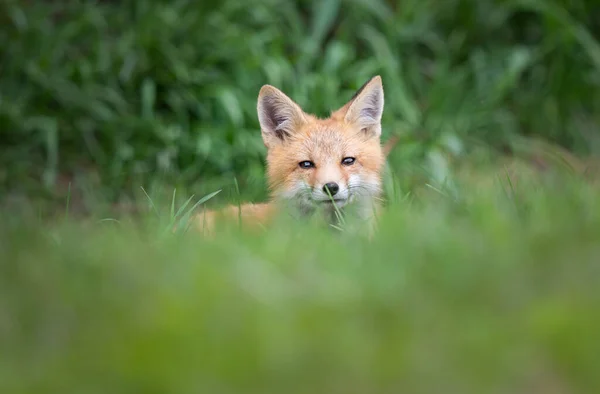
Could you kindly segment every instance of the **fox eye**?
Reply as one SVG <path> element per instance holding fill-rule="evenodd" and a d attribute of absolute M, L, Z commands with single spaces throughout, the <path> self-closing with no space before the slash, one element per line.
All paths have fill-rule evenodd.
<path fill-rule="evenodd" d="M 349 166 L 355 163 L 355 158 L 353 157 L 347 157 L 342 160 L 342 164 L 346 166 Z"/>
<path fill-rule="evenodd" d="M 308 169 L 313 168 L 315 167 L 314 163 L 310 161 L 303 161 L 299 163 L 299 166 L 304 169 Z"/>

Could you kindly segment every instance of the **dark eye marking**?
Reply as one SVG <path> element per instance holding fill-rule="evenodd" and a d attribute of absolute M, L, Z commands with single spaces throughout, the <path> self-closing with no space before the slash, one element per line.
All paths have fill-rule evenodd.
<path fill-rule="evenodd" d="M 303 161 L 299 163 L 299 167 L 303 169 L 307 169 L 314 168 L 315 166 L 315 164 L 311 161 Z"/>
<path fill-rule="evenodd" d="M 343 158 L 341 163 L 343 164 L 341 165 L 349 166 L 354 164 L 356 159 L 353 157 L 345 157 L 347 158 Z"/>

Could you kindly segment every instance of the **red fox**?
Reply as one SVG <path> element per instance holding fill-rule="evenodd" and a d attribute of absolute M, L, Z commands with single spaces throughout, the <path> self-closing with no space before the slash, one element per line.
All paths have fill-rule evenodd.
<path fill-rule="evenodd" d="M 364 84 L 346 105 L 335 111 L 326 119 L 320 119 L 303 111 L 300 106 L 275 87 L 268 85 L 262 87 L 258 96 L 257 110 L 263 141 L 267 149 L 267 172 L 271 201 L 263 204 L 243 204 L 239 206 L 230 206 L 220 211 L 206 211 L 198 215 L 196 223 L 202 229 L 212 231 L 217 218 L 221 216 L 241 220 L 244 225 L 264 225 L 278 212 L 283 202 L 303 216 L 318 212 L 330 220 L 335 217 L 335 213 L 351 204 L 356 207 L 360 218 L 371 219 L 379 204 L 382 182 L 381 177 L 387 152 L 396 141 L 393 137 L 385 148 L 380 142 L 384 95 L 381 77 L 375 76 Z"/>

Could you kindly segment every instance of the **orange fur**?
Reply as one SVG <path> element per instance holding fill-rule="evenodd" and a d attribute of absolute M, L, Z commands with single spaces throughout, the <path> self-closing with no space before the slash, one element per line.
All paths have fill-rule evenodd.
<path fill-rule="evenodd" d="M 228 221 L 240 220 L 248 228 L 254 230 L 259 229 L 267 225 L 275 212 L 275 205 L 267 203 L 257 204 L 248 203 L 239 205 L 230 205 L 220 210 L 206 210 L 196 216 L 195 221 L 195 226 L 208 235 L 213 234 L 219 220 Z"/>
<path fill-rule="evenodd" d="M 381 128 L 381 117 L 383 110 L 383 88 L 380 77 L 376 76 L 367 82 L 349 102 L 325 119 L 320 119 L 313 115 L 305 113 L 298 105 L 275 87 L 268 85 L 263 86 L 259 92 L 257 109 L 264 144 L 267 148 L 267 175 L 271 198 L 268 204 L 243 204 L 239 206 L 230 206 L 220 211 L 205 211 L 197 216 L 196 225 L 210 232 L 214 229 L 216 221 L 222 218 L 235 219 L 240 218 L 243 223 L 254 227 L 267 224 L 279 210 L 277 202 L 288 202 L 302 214 L 321 213 L 330 219 L 335 209 L 344 209 L 348 204 L 357 205 L 361 216 L 369 220 L 377 209 L 381 188 L 381 178 L 386 156 L 398 140 L 393 136 L 383 149 L 380 142 Z"/>

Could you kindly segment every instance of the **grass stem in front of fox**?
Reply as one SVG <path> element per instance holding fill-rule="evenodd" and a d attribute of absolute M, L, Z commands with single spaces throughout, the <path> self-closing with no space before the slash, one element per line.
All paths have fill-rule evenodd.
<path fill-rule="evenodd" d="M 336 218 L 341 226 L 345 226 L 345 219 L 342 212 L 341 211 L 337 206 L 336 202 L 331 193 L 329 189 L 326 187 L 325 189 L 334 209 L 334 213 Z M 330 224 L 333 227 L 339 230 L 343 229 L 336 225 Z"/>

